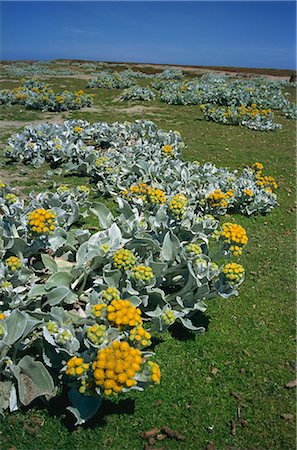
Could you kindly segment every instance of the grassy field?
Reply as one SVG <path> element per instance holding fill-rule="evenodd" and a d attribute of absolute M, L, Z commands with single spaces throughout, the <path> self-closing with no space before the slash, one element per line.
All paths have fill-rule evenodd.
<path fill-rule="evenodd" d="M 295 378 L 295 171 L 294 159 L 296 136 L 295 123 L 282 117 L 275 118 L 284 125 L 282 130 L 274 132 L 256 132 L 240 127 L 230 127 L 206 121 L 197 106 L 172 106 L 157 101 L 146 103 L 118 102 L 119 90 L 91 90 L 95 94 L 93 109 L 59 114 L 24 111 L 21 106 L 2 107 L 1 116 L 5 121 L 2 136 L 0 177 L 26 195 L 32 190 L 38 191 L 51 187 L 53 181 L 76 185 L 88 182 L 78 177 L 63 177 L 55 175 L 52 181 L 43 182 L 44 175 L 49 168 L 45 167 L 38 171 L 19 164 L 6 164 L 3 151 L 8 136 L 30 122 L 36 120 L 79 118 L 93 122 L 100 121 L 109 122 L 142 119 L 150 119 L 166 130 L 179 130 L 187 145 L 184 155 L 185 159 L 213 163 L 235 169 L 256 161 L 263 162 L 265 173 L 275 177 L 279 185 L 278 195 L 279 207 L 267 216 L 244 217 L 238 215 L 233 219 L 246 228 L 249 242 L 241 260 L 247 271 L 246 282 L 240 287 L 240 295 L 226 300 L 219 298 L 211 301 L 204 321 L 207 326 L 207 332 L 199 336 L 184 333 L 177 327 L 157 337 L 155 349 L 162 373 L 161 385 L 114 404 L 106 400 L 100 412 L 88 425 L 74 429 L 62 402 L 53 401 L 48 408 L 39 403 L 29 409 L 7 415 L 0 425 L 0 450 L 76 450 L 80 449 L 141 450 L 144 446 L 140 433 L 165 424 L 186 436 L 183 442 L 168 440 L 158 443 L 155 448 L 198 450 L 206 448 L 208 442 L 213 442 L 216 449 L 271 449 L 290 450 L 295 448 L 295 389 L 288 389 L 284 385 Z M 50 83 L 54 88 L 85 89 L 86 80 L 72 78 L 50 78 Z M 0 88 L 16 87 L 16 82 L 4 81 Z M 296 95 L 292 88 L 290 93 L 292 98 Z"/>

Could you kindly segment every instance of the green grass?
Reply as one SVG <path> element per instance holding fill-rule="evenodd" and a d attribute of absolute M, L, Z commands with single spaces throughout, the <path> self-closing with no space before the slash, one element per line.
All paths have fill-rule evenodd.
<path fill-rule="evenodd" d="M 97 112 L 71 112 L 64 114 L 68 118 L 81 118 L 91 121 L 103 120 L 109 122 L 149 118 L 165 129 L 179 130 L 187 144 L 184 154 L 185 159 L 207 162 L 238 168 L 255 161 L 263 162 L 266 173 L 274 176 L 279 184 L 278 198 L 280 206 L 267 216 L 256 216 L 249 218 L 237 215 L 234 219 L 246 228 L 249 238 L 245 253 L 241 260 L 247 271 L 246 282 L 240 287 L 240 296 L 224 300 L 220 298 L 210 301 L 205 320 L 208 325 L 207 333 L 199 336 L 187 335 L 177 328 L 159 336 L 155 346 L 156 356 L 162 371 L 161 385 L 113 405 L 106 401 L 101 411 L 89 425 L 74 430 L 68 426 L 69 420 L 64 418 L 64 405 L 52 402 L 49 409 L 39 406 L 8 415 L 0 425 L 0 450 L 7 450 L 14 447 L 18 450 L 76 450 L 84 448 L 123 450 L 139 450 L 145 445 L 138 434 L 153 427 L 168 425 L 186 436 L 185 442 L 167 441 L 159 443 L 169 449 L 203 450 L 209 440 L 219 449 L 271 449 L 290 450 L 295 448 L 295 422 L 284 420 L 282 414 L 295 414 L 295 389 L 287 389 L 283 386 L 295 377 L 295 228 L 295 180 L 294 157 L 296 132 L 294 122 L 281 117 L 276 118 L 284 125 L 281 131 L 263 133 L 204 121 L 198 106 L 170 106 L 157 101 L 150 103 L 129 103 L 111 102 L 120 95 L 120 90 L 90 90 L 95 93 L 94 104 L 103 109 Z M 38 190 L 48 167 L 35 170 L 26 165 L 24 174 L 20 174 L 21 164 L 1 167 L 1 177 L 6 173 L 13 184 L 26 194 L 32 189 Z M 61 177 L 56 174 L 53 179 L 44 184 L 44 189 L 50 187 L 54 181 L 74 185 L 87 183 L 86 179 L 78 177 Z M 85 80 L 72 79 L 55 79 L 55 88 L 59 88 L 59 83 L 76 89 L 85 87 Z M 154 111 L 132 114 L 121 109 L 135 104 L 161 108 Z M 236 434 L 231 435 L 230 420 L 236 422 Z M 238 406 L 243 422 L 238 419 Z M 12 180 L 16 172 L 18 179 Z"/>

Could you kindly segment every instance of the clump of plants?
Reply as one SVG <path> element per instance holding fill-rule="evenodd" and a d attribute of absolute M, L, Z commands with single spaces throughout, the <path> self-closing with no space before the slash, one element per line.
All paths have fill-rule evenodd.
<path fill-rule="evenodd" d="M 20 87 L 10 90 L 4 90 L 0 91 L 0 104 L 19 104 L 24 105 L 29 109 L 45 111 L 56 111 L 54 112 L 81 109 L 79 108 L 91 106 L 92 102 L 92 96 L 86 93 L 82 90 L 72 92 L 70 91 L 64 91 L 56 94 L 49 86 L 44 83 L 34 80 L 23 81 Z"/>

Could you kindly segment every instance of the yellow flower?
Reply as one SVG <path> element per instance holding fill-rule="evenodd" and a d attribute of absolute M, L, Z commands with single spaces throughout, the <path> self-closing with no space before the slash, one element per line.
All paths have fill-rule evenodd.
<path fill-rule="evenodd" d="M 253 197 L 254 195 L 253 191 L 250 189 L 244 189 L 243 193 L 244 193 L 245 196 L 249 197 Z"/>
<path fill-rule="evenodd" d="M 135 266 L 130 270 L 132 270 L 131 277 L 137 280 L 141 280 L 147 282 L 151 281 L 154 277 L 153 271 L 151 267 L 143 265 L 137 265 L 139 266 Z"/>
<path fill-rule="evenodd" d="M 132 347 L 126 342 L 114 341 L 109 347 L 98 350 L 97 359 L 93 362 L 92 366 L 95 382 L 100 387 L 104 390 L 104 394 L 108 396 L 112 394 L 116 395 L 124 389 L 137 385 L 137 381 L 134 378 L 136 374 L 140 369 L 143 361 L 141 350 Z"/>
<path fill-rule="evenodd" d="M 173 155 L 173 150 L 171 146 L 170 145 L 166 145 L 162 147 L 162 150 L 164 154 L 171 156 Z"/>
<path fill-rule="evenodd" d="M 127 249 L 121 248 L 114 253 L 113 258 L 113 264 L 115 268 L 126 270 L 129 269 L 134 266 L 136 259 L 135 255 L 130 251 Z"/>
<path fill-rule="evenodd" d="M 239 282 L 244 277 L 245 271 L 242 265 L 235 263 L 228 263 L 223 267 L 222 271 L 225 277 L 230 281 L 234 283 L 235 282 Z"/>
<path fill-rule="evenodd" d="M 178 193 L 168 202 L 168 211 L 176 218 L 181 218 L 185 215 L 186 209 L 188 205 L 188 199 L 184 194 Z"/>
<path fill-rule="evenodd" d="M 163 204 L 167 201 L 163 190 L 157 188 L 153 188 L 149 186 L 145 183 L 140 183 L 137 185 L 131 186 L 129 189 L 122 192 L 122 195 L 128 197 L 128 199 L 133 198 L 142 199 L 144 203 L 150 203 L 154 205 Z"/>
<path fill-rule="evenodd" d="M 79 377 L 83 375 L 84 373 L 88 371 L 89 367 L 89 364 L 84 363 L 84 362 L 83 358 L 75 356 L 74 356 L 69 360 L 67 361 L 66 368 L 66 375 Z"/>
<path fill-rule="evenodd" d="M 49 234 L 51 235 L 55 228 L 56 213 L 50 210 L 42 209 L 44 208 L 39 208 L 27 214 L 29 228 L 31 228 L 31 231 L 38 234 Z"/>
<path fill-rule="evenodd" d="M 140 309 L 135 307 L 129 300 L 123 300 L 112 300 L 110 304 L 108 305 L 107 310 L 107 320 L 113 325 L 120 329 L 124 327 L 133 327 L 142 324 L 141 313 Z"/>
<path fill-rule="evenodd" d="M 149 366 L 151 373 L 151 379 L 154 383 L 159 384 L 160 384 L 161 373 L 159 365 L 157 363 L 150 361 L 149 360 L 148 365 Z"/>
<path fill-rule="evenodd" d="M 75 127 L 74 127 L 73 131 L 76 133 L 81 133 L 83 129 L 81 127 L 77 126 Z"/>
<path fill-rule="evenodd" d="M 237 224 L 227 222 L 222 225 L 222 229 L 221 236 L 224 242 L 228 243 L 230 245 L 229 249 L 236 257 L 242 253 L 242 247 L 249 241 L 246 234 L 246 230 L 241 226 Z"/>
<path fill-rule="evenodd" d="M 174 313 L 171 309 L 168 309 L 163 313 L 162 318 L 163 322 L 168 326 L 172 325 L 175 322 L 176 318 L 175 314 Z"/>
<path fill-rule="evenodd" d="M 131 329 L 129 336 L 129 340 L 135 343 L 135 342 L 142 347 L 146 347 L 150 345 L 151 345 L 151 334 L 142 327 L 142 325 L 139 325 Z"/>
<path fill-rule="evenodd" d="M 6 262 L 5 260 L 6 264 L 11 271 L 14 272 L 22 267 L 22 263 L 20 259 L 18 257 L 12 256 L 8 258 L 7 257 Z"/>
<path fill-rule="evenodd" d="M 100 325 L 96 323 L 96 324 L 93 325 L 87 328 L 87 336 L 90 342 L 91 342 L 95 345 L 99 346 L 102 342 L 103 343 L 106 333 L 106 326 L 104 325 Z M 95 305 L 98 306 L 100 305 Z"/>

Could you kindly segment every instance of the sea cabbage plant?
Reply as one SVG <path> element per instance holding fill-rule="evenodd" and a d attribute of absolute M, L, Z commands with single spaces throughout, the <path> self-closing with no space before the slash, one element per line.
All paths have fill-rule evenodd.
<path fill-rule="evenodd" d="M 40 397 L 47 401 L 58 394 L 62 388 L 67 390 L 69 397 L 69 410 L 75 415 L 77 424 L 83 423 L 97 413 L 103 397 L 114 398 L 133 389 L 142 390 L 148 385 L 160 382 L 160 368 L 152 359 L 150 348 L 153 330 L 164 331 L 177 320 L 192 331 L 202 331 L 202 327 L 192 322 L 197 311 L 205 311 L 209 300 L 218 295 L 224 298 L 237 294 L 237 289 L 244 279 L 244 268 L 236 262 L 227 262 L 231 255 L 238 258 L 247 242 L 246 230 L 233 223 L 226 223 L 221 228 L 214 217 L 195 213 L 183 194 L 173 196 L 167 201 L 160 195 L 126 200 L 119 198 L 119 214 L 116 218 L 102 203 L 91 203 L 88 210 L 98 218 L 98 231 L 92 234 L 88 230 L 73 227 L 78 212 L 73 205 L 83 204 L 85 209 L 87 189 L 68 190 L 64 185 L 57 188 L 57 193 L 32 194 L 28 203 L 21 200 L 1 181 L 0 188 L 1 215 L 0 266 L 0 412 L 12 411 Z"/>

